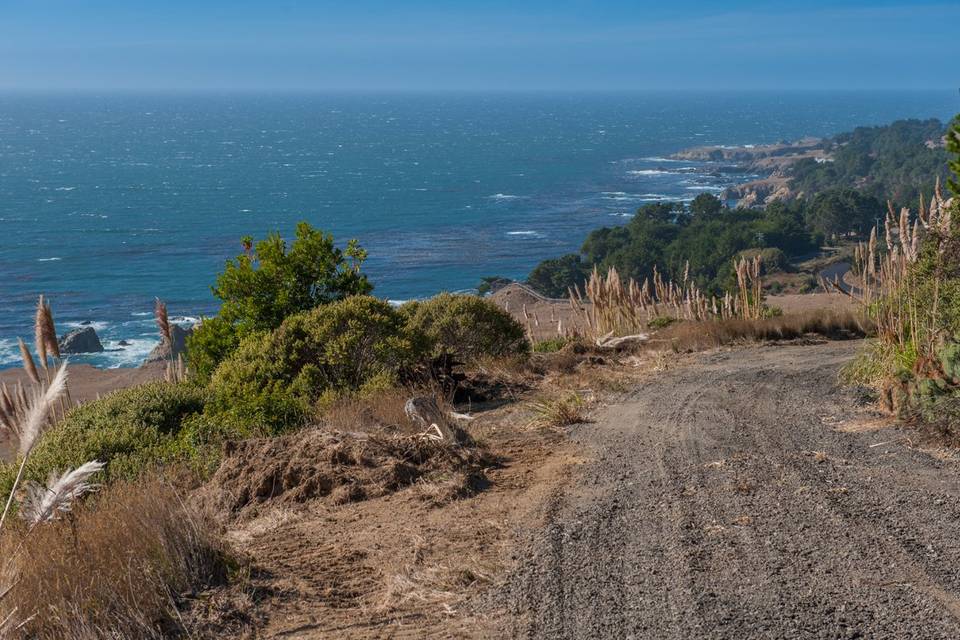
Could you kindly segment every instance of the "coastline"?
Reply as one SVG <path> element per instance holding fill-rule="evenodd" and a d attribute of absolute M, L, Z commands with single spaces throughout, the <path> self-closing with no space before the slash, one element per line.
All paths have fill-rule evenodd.
<path fill-rule="evenodd" d="M 775 201 L 792 199 L 798 195 L 792 191 L 789 185 L 789 168 L 799 161 L 812 159 L 817 162 L 830 162 L 832 157 L 828 148 L 829 141 L 823 138 L 805 137 L 792 142 L 785 141 L 764 145 L 743 145 L 739 146 L 709 145 L 685 149 L 671 155 L 671 159 L 731 165 L 744 172 L 764 176 L 728 187 L 721 193 L 721 199 L 727 202 L 735 202 L 734 206 L 743 208 L 760 207 Z"/>

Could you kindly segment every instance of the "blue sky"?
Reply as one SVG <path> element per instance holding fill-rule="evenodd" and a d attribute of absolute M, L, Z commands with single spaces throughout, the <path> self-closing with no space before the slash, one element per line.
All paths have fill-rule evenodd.
<path fill-rule="evenodd" d="M 489 0 L 483 2 L 346 0 L 338 2 L 222 0 L 0 0 L 0 88 L 162 89 L 455 90 L 821 89 L 950 88 L 960 86 L 959 2 L 820 0 L 637 1 Z"/>

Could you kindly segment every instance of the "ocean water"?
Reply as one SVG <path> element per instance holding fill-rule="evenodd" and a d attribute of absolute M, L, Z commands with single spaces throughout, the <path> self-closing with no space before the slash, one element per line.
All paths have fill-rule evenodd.
<path fill-rule="evenodd" d="M 746 177 L 693 163 L 668 161 L 665 156 L 684 147 L 706 144 L 750 144 L 830 134 L 907 117 L 951 117 L 960 107 L 955 93 L 786 93 L 454 94 L 141 94 L 0 94 L 0 367 L 18 365 L 15 337 L 28 337 L 37 293 L 49 297 L 60 332 L 92 322 L 109 351 L 73 359 L 103 366 L 136 366 L 157 340 L 150 313 L 155 295 L 167 301 L 172 315 L 182 321 L 217 311 L 209 287 L 226 259 L 240 251 L 239 237 L 277 230 L 289 236 L 300 219 L 332 232 L 339 241 L 357 237 L 371 254 L 367 267 L 379 296 L 400 300 L 474 287 L 487 274 L 521 278 L 541 259 L 576 250 L 586 233 L 597 227 L 622 223 L 645 201 L 691 199 L 701 192 L 716 192 Z"/>

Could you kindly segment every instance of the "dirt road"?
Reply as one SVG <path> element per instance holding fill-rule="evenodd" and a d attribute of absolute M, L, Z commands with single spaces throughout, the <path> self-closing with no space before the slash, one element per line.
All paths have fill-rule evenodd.
<path fill-rule="evenodd" d="M 669 371 L 573 434 L 594 456 L 572 488 L 556 495 L 549 504 L 545 521 L 521 547 L 519 565 L 490 607 L 506 614 L 502 636 L 526 638 L 960 638 L 960 469 L 955 461 L 908 447 L 909 432 L 875 425 L 850 394 L 835 389 L 837 369 L 853 354 L 856 343 L 832 343 L 812 346 L 760 347 L 704 356 L 701 364 Z"/>

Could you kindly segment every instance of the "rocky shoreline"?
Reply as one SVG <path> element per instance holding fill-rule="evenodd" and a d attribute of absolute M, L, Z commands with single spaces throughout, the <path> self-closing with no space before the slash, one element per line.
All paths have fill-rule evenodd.
<path fill-rule="evenodd" d="M 726 189 L 721 196 L 724 201 L 736 201 L 736 206 L 741 208 L 762 207 L 774 201 L 791 199 L 798 196 L 789 186 L 789 168 L 798 161 L 812 159 L 818 162 L 829 162 L 831 158 L 827 140 L 809 137 L 792 142 L 781 142 L 765 145 L 724 146 L 714 145 L 689 148 L 671 155 L 670 159 L 732 165 L 746 172 L 763 175 L 767 177 L 745 182 Z"/>

